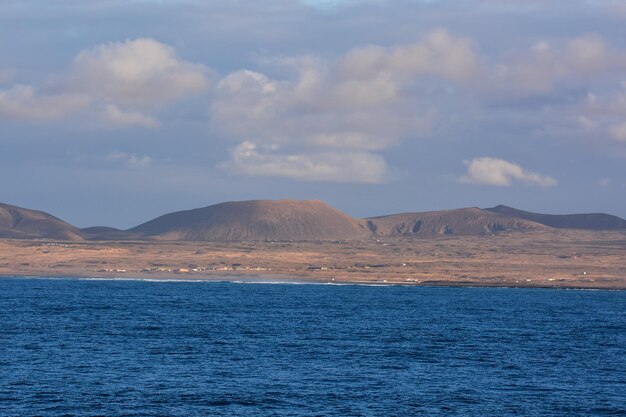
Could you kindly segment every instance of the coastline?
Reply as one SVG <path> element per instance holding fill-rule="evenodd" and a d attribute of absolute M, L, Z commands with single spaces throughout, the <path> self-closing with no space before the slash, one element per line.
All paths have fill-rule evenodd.
<path fill-rule="evenodd" d="M 416 282 L 397 279 L 369 279 L 357 276 L 346 279 L 329 277 L 295 276 L 279 274 L 219 274 L 195 276 L 172 276 L 162 275 L 156 276 L 147 274 L 111 275 L 80 274 L 72 275 L 65 274 L 53 275 L 47 275 L 1 274 L 0 279 L 60 279 L 98 281 L 132 281 L 155 282 L 215 283 L 258 284 L 311 285 L 335 285 L 340 286 L 351 285 L 374 286 L 427 287 L 474 288 L 507 288 L 530 289 L 602 290 L 613 291 L 626 291 L 625 283 L 605 282 L 582 282 L 578 281 L 554 282 L 506 282 L 473 280 L 459 281 L 438 279 Z"/>
<path fill-rule="evenodd" d="M 405 240 L 373 240 L 337 242 L 222 242 L 91 241 L 75 242 L 0 239 L 0 277 L 34 277 L 100 279 L 129 279 L 163 281 L 229 281 L 372 285 L 597 289 L 626 290 L 626 232 L 567 231 L 556 233 L 523 233 L 483 236 L 468 236 Z"/>
<path fill-rule="evenodd" d="M 320 285 L 343 286 L 399 287 L 478 288 L 511 289 L 543 289 L 566 290 L 613 291 L 626 291 L 626 286 L 599 285 L 601 286 L 572 284 L 558 285 L 526 284 L 512 285 L 508 283 L 482 283 L 478 281 L 458 282 L 441 280 L 416 283 L 400 282 L 394 281 L 390 282 L 370 281 L 364 280 L 334 281 L 310 279 L 298 279 L 286 277 L 241 276 L 236 279 L 223 276 L 207 277 L 155 277 L 121 276 L 96 277 L 92 276 L 44 276 L 22 275 L 0 275 L 0 279 L 47 280 L 71 280 L 123 282 L 127 281 L 163 283 L 218 283 L 241 284 L 274 285 Z"/>

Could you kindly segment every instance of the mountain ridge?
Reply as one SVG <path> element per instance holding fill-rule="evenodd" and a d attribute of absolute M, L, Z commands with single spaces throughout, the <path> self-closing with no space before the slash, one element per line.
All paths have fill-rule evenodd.
<path fill-rule="evenodd" d="M 56 240 L 79 241 L 84 239 L 80 229 L 60 219 L 42 211 L 29 209 L 2 203 L 0 203 L 0 237 L 18 239 L 28 239 L 47 238 Z"/>
<path fill-rule="evenodd" d="M 555 228 L 567 228 L 593 230 L 607 230 L 622 229 L 626 228 L 626 220 L 619 218 L 619 217 L 603 213 L 566 214 L 562 215 L 536 213 L 522 210 L 503 205 L 498 205 L 492 208 L 484 209 L 496 213 L 503 214 L 536 222 Z"/>
<path fill-rule="evenodd" d="M 514 232 L 543 231 L 566 228 L 592 230 L 626 230 L 626 220 L 603 213 L 569 214 L 565 215 L 545 214 L 529 212 L 502 205 L 484 209 L 475 207 L 423 212 L 412 212 L 370 217 L 362 219 L 352 217 L 319 200 L 249 200 L 226 202 L 199 208 L 168 213 L 126 230 L 102 226 L 91 227 L 80 229 L 45 212 L 0 203 L 0 238 L 17 239 L 42 239 L 75 241 L 90 240 L 213 241 L 310 241 L 353 240 L 384 237 L 392 238 L 405 237 L 423 238 L 450 235 L 479 235 Z"/>
<path fill-rule="evenodd" d="M 408 237 L 430 237 L 442 235 L 476 235 L 515 231 L 520 232 L 536 230 L 544 230 L 545 226 L 534 222 L 521 219 L 517 219 L 496 213 L 489 212 L 478 208 L 461 208 L 448 210 L 408 213 L 380 216 L 367 219 L 371 230 L 377 235 L 391 237 L 403 236 Z"/>

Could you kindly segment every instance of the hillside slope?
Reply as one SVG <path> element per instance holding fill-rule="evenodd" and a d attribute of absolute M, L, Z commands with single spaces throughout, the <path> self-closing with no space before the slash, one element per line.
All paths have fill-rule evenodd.
<path fill-rule="evenodd" d="M 489 209 L 465 208 L 450 210 L 396 214 L 362 219 L 353 218 L 320 201 L 276 200 L 254 200 L 250 201 L 228 202 L 197 209 L 174 212 L 161 216 L 128 230 L 123 230 L 107 227 L 95 227 L 79 229 L 47 213 L 0 203 L 0 238 L 23 239 L 42 239 L 74 241 L 87 240 L 158 240 L 187 241 L 301 241 L 356 240 L 374 237 L 432 237 L 450 235 L 482 235 L 503 232 L 523 232 L 562 228 L 596 230 L 626 230 L 626 220 L 611 215 L 598 213 L 562 215 L 552 215 L 528 212 L 501 205 Z"/>
<path fill-rule="evenodd" d="M 502 205 L 485 209 L 485 210 L 492 212 L 527 220 L 539 223 L 550 227 L 559 228 L 581 229 L 592 230 L 613 230 L 626 229 L 626 220 L 620 218 L 616 216 L 600 213 L 577 214 L 559 215 L 544 214 L 529 212 Z"/>
<path fill-rule="evenodd" d="M 364 238 L 372 235 L 363 222 L 346 215 L 320 201 L 270 200 L 256 200 L 250 201 L 228 202 L 197 209 L 176 212 L 164 215 L 129 230 L 132 233 L 138 233 L 147 238 L 162 240 L 219 241 L 256 241 L 279 240 L 285 241 L 316 240 L 347 240 Z"/>
<path fill-rule="evenodd" d="M 77 228 L 45 212 L 27 209 L 6 204 L 0 203 L 0 238 L 35 239 L 41 239 L 64 240 L 74 241 L 83 240 L 81 231 Z"/>
<path fill-rule="evenodd" d="M 487 211 L 476 208 L 463 208 L 450 210 L 425 212 L 407 213 L 376 217 L 366 219 L 369 227 L 374 234 L 387 237 L 402 236 L 429 237 L 443 235 L 473 235 L 490 234 L 500 232 L 543 230 L 547 228 L 543 225 L 530 221 Z"/>

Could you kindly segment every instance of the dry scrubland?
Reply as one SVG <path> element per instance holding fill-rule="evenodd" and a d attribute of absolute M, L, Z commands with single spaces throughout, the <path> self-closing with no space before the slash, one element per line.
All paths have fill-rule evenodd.
<path fill-rule="evenodd" d="M 391 283 L 417 285 L 460 285 L 593 288 L 626 288 L 626 231 L 610 232 L 566 230 L 553 230 L 478 236 L 457 236 L 423 239 L 369 239 L 360 241 L 316 242 L 127 242 L 102 241 L 96 242 L 63 242 L 32 240 L 0 240 L 0 276 L 109 277 L 176 279 L 238 279 L 265 280 L 269 279 L 345 283 Z"/>

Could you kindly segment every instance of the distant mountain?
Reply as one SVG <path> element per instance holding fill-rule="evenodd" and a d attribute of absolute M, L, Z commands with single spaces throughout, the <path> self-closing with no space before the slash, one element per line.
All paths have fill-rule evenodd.
<path fill-rule="evenodd" d="M 84 238 L 88 240 L 140 240 L 144 237 L 139 233 L 133 233 L 125 230 L 121 230 L 116 228 L 103 226 L 96 226 L 81 229 L 81 232 Z"/>
<path fill-rule="evenodd" d="M 547 229 L 544 225 L 518 218 L 488 211 L 477 208 L 464 208 L 451 210 L 397 214 L 370 218 L 366 219 L 369 228 L 375 235 L 393 237 L 401 236 L 410 237 L 428 237 L 446 235 L 474 235 L 489 234 L 501 232 L 518 232 Z"/>
<path fill-rule="evenodd" d="M 535 222 L 555 228 L 585 229 L 592 230 L 607 230 L 626 229 L 626 220 L 620 218 L 616 216 L 600 213 L 579 214 L 557 215 L 534 213 L 516 209 L 502 205 L 496 207 L 484 209 L 488 211 Z"/>
<path fill-rule="evenodd" d="M 0 203 L 0 238 L 35 239 L 67 240 L 72 241 L 83 240 L 81 230 L 51 215 L 41 211 L 32 210 L 10 205 Z"/>
<path fill-rule="evenodd" d="M 0 203 L 0 238 L 67 240 L 73 241 L 88 240 L 161 240 L 185 241 L 278 241 L 355 240 L 374 237 L 432 237 L 450 235 L 479 235 L 506 232 L 519 232 L 549 230 L 553 228 L 564 228 L 598 230 L 626 230 L 626 220 L 608 214 L 589 214 L 551 215 L 528 212 L 501 205 L 489 209 L 467 208 L 438 211 L 406 213 L 360 219 L 353 218 L 320 201 L 274 200 L 256 200 L 250 201 L 228 202 L 201 208 L 166 214 L 128 230 L 123 230 L 102 226 L 79 229 L 45 212 L 27 209 Z"/>
<path fill-rule="evenodd" d="M 279 240 L 285 241 L 320 240 L 342 240 L 366 238 L 372 234 L 363 221 L 355 219 L 339 211 L 320 201 L 270 200 L 256 200 L 253 201 L 228 202 L 197 209 L 176 212 L 164 215 L 129 230 L 132 233 L 138 233 L 147 238 L 162 240 L 217 241 L 256 241 Z"/>

